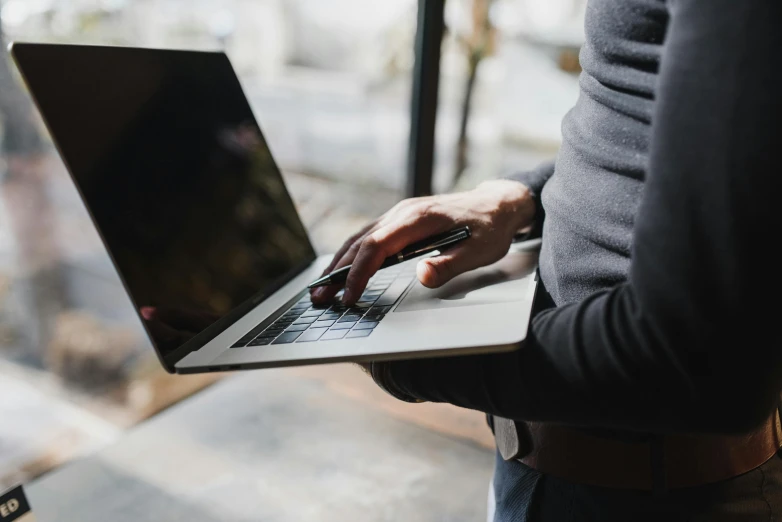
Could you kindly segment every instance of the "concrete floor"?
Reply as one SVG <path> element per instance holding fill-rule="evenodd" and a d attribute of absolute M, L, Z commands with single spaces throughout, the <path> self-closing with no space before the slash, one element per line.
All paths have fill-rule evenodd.
<path fill-rule="evenodd" d="M 475 442 L 437 432 L 384 411 L 374 400 L 339 390 L 352 385 L 339 378 L 349 372 L 361 379 L 366 379 L 357 368 L 323 367 L 303 373 L 294 369 L 258 371 L 230 377 L 139 426 L 110 447 L 90 457 L 55 471 L 28 486 L 28 496 L 40 521 L 85 522 L 155 520 L 201 522 L 224 521 L 326 521 L 330 522 L 441 521 L 463 522 L 484 520 L 487 488 L 492 469 L 493 453 Z M 411 411 L 422 406 L 405 405 Z"/>

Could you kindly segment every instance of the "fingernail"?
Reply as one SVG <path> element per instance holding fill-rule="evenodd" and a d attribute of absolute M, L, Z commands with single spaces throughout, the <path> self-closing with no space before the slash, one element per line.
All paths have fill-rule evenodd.
<path fill-rule="evenodd" d="M 316 287 L 311 293 L 311 298 L 318 299 L 322 297 L 323 293 L 323 288 L 321 287 Z"/>
<path fill-rule="evenodd" d="M 140 313 L 144 319 L 149 320 L 153 319 L 154 311 L 154 307 L 146 306 L 140 308 Z"/>
<path fill-rule="evenodd" d="M 352 299 L 352 293 L 347 290 L 345 290 L 341 300 L 343 304 L 344 303 L 350 303 Z"/>

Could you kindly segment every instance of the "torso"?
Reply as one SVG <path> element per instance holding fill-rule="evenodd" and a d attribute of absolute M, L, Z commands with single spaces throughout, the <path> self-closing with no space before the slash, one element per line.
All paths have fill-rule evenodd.
<path fill-rule="evenodd" d="M 598 290 L 609 288 L 625 280 L 629 266 L 634 220 L 642 195 L 647 162 L 656 83 L 661 51 L 669 19 L 666 0 L 589 0 L 586 22 L 586 42 L 581 53 L 580 99 L 563 121 L 563 143 L 557 158 L 555 173 L 545 186 L 541 197 L 546 213 L 540 276 L 557 305 L 580 300 Z"/>

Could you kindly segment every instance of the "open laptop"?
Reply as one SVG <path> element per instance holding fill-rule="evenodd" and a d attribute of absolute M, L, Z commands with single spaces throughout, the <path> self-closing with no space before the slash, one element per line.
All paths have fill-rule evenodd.
<path fill-rule="evenodd" d="M 318 308 L 310 303 L 306 285 L 321 275 L 331 256 L 317 256 L 227 56 L 223 53 L 109 47 L 15 43 L 10 50 L 51 133 L 166 371 L 189 373 L 350 361 L 380 360 L 504 351 L 517 348 L 526 336 L 535 289 L 537 250 L 527 243 L 517 244 L 499 263 L 461 275 L 439 289 L 426 289 L 414 277 L 415 260 L 376 273 L 358 304 L 349 308 L 338 302 Z"/>

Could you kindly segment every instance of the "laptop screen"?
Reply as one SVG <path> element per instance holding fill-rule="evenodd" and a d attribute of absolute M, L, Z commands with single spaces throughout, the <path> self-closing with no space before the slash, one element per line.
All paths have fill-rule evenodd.
<path fill-rule="evenodd" d="M 188 349 L 208 341 L 315 259 L 313 248 L 227 57 L 221 53 L 211 53 L 54 45 L 16 44 L 12 51 L 70 171 L 161 357 L 170 369 L 173 355 L 185 355 L 178 348 L 189 341 Z"/>

